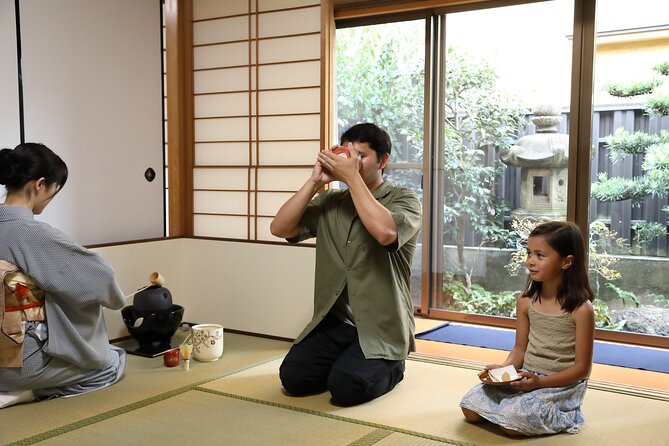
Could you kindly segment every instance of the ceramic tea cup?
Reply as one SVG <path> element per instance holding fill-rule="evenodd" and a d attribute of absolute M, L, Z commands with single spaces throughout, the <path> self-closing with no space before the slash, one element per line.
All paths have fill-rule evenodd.
<path fill-rule="evenodd" d="M 216 361 L 223 353 L 224 346 L 223 327 L 217 324 L 199 324 L 192 327 L 193 335 L 192 341 L 193 345 L 192 355 L 194 359 L 203 362 L 207 362 Z"/>

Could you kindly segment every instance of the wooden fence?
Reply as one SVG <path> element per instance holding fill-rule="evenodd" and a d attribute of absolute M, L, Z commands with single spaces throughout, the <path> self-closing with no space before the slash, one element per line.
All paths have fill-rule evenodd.
<path fill-rule="evenodd" d="M 669 117 L 650 117 L 645 115 L 641 106 L 630 106 L 626 108 L 618 106 L 614 108 L 597 108 L 593 114 L 591 176 L 594 182 L 600 172 L 606 172 L 609 177 L 627 177 L 639 176 L 643 173 L 641 167 L 643 155 L 633 155 L 615 163 L 611 162 L 605 142 L 607 137 L 620 127 L 630 132 L 641 131 L 653 134 L 663 129 L 669 129 Z M 649 196 L 638 206 L 633 206 L 630 200 L 608 203 L 600 202 L 591 198 L 590 203 L 590 221 L 599 220 L 603 222 L 634 248 L 636 254 L 655 256 L 665 256 L 669 250 L 669 239 L 666 235 L 655 239 L 643 249 L 636 247 L 633 225 L 643 221 L 660 223 L 666 226 L 668 222 L 667 213 L 661 210 L 669 203 L 667 195 L 660 197 Z M 500 177 L 496 185 L 496 194 L 504 199 L 511 209 L 520 207 L 520 168 L 507 165 L 504 175 Z M 563 119 L 559 126 L 559 133 L 568 133 L 569 113 L 562 113 Z M 471 231 L 466 237 L 468 246 L 479 246 L 480 238 Z M 494 148 L 490 146 L 487 153 L 489 162 L 499 159 Z M 535 126 L 530 123 L 526 131 L 518 136 L 535 133 Z M 507 214 L 506 221 L 510 224 L 510 218 Z M 453 242 L 446 239 L 446 243 Z"/>

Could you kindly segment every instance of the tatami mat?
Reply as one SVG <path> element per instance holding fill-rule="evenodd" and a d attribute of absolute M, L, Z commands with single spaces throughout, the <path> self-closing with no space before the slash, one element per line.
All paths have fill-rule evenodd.
<path fill-rule="evenodd" d="M 211 445 L 294 446 L 306 445 L 335 446 L 348 445 L 376 430 L 360 424 L 348 423 L 280 408 L 256 404 L 197 391 L 190 391 L 157 403 L 59 436 L 40 443 L 48 446 L 94 445 L 99 446 L 138 445 Z"/>
<path fill-rule="evenodd" d="M 226 374 L 285 354 L 290 347 L 290 343 L 248 336 L 226 333 L 224 356 L 217 361 L 208 363 L 192 361 L 190 370 L 186 372 L 181 367 L 167 368 L 163 366 L 162 357 L 148 358 L 128 355 L 127 370 L 122 380 L 109 388 L 71 398 L 61 398 L 34 404 L 25 404 L 0 410 L 0 445 L 68 425 L 92 417 L 107 417 L 124 410 L 145 404 L 166 392 L 172 391 Z M 39 420 L 38 424 L 32 420 Z"/>
<path fill-rule="evenodd" d="M 483 445 L 514 444 L 518 441 L 504 436 L 495 429 L 477 426 L 464 422 L 458 404 L 461 397 L 471 386 L 478 382 L 475 371 L 471 369 L 415 360 L 407 361 L 406 379 L 391 393 L 369 403 L 355 407 L 343 408 L 331 405 L 327 394 L 298 398 L 289 397 L 282 392 L 277 372 L 280 359 L 226 377 L 201 386 L 224 395 L 234 396 L 260 403 L 276 404 L 344 419 L 355 419 L 382 428 L 438 441 L 466 442 Z M 620 445 L 640 444 L 649 445 L 663 444 L 657 440 L 669 438 L 669 426 L 665 423 L 669 416 L 669 401 L 650 399 L 597 389 L 589 389 L 583 407 L 587 423 L 578 435 L 560 435 L 522 440 L 524 445 L 561 445 L 568 441 L 570 445 L 591 445 L 595 444 Z"/>
<path fill-rule="evenodd" d="M 399 433 L 393 433 L 385 437 L 376 443 L 374 443 L 374 446 L 444 446 L 443 442 L 428 439 Z"/>
<path fill-rule="evenodd" d="M 476 426 L 465 422 L 458 407 L 461 396 L 477 382 L 476 369 L 471 362 L 438 359 L 417 355 L 408 360 L 405 380 L 391 393 L 366 404 L 349 408 L 332 406 L 327 393 L 301 398 L 290 397 L 283 393 L 278 376 L 278 366 L 290 343 L 227 333 L 223 358 L 213 363 L 192 362 L 190 371 L 163 367 L 161 358 L 148 359 L 130 355 L 126 375 L 122 381 L 107 389 L 78 397 L 17 406 L 0 410 L 0 444 L 26 445 L 31 444 L 129 445 L 164 444 L 287 445 L 382 446 L 491 445 L 517 445 L 520 440 L 507 437 L 491 425 Z M 669 394 L 591 383 L 584 404 L 586 424 L 579 435 L 566 434 L 521 440 L 524 445 L 664 445 L 669 437 Z"/>

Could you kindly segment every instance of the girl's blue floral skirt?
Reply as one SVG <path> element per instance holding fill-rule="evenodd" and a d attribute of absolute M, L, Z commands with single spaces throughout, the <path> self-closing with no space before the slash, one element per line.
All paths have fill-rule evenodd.
<path fill-rule="evenodd" d="M 510 386 L 496 386 L 486 385 L 482 383 L 475 386 L 461 399 L 460 406 L 475 412 L 487 420 L 502 427 L 520 432 L 528 436 L 566 432 L 573 434 L 577 433 L 584 422 L 581 407 L 587 386 L 587 381 L 583 380 L 573 385 L 565 387 L 542 388 L 529 392 L 515 390 Z M 530 372 L 540 376 L 545 376 L 535 372 Z"/>

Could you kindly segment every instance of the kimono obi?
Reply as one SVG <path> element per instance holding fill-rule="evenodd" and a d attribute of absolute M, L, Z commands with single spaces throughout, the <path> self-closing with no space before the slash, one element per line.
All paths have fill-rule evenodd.
<path fill-rule="evenodd" d="M 18 267 L 4 260 L 0 260 L 0 278 L 3 284 L 0 288 L 0 367 L 23 367 L 23 343 L 25 335 L 25 321 L 45 321 L 44 293 L 29 276 L 20 271 Z"/>

